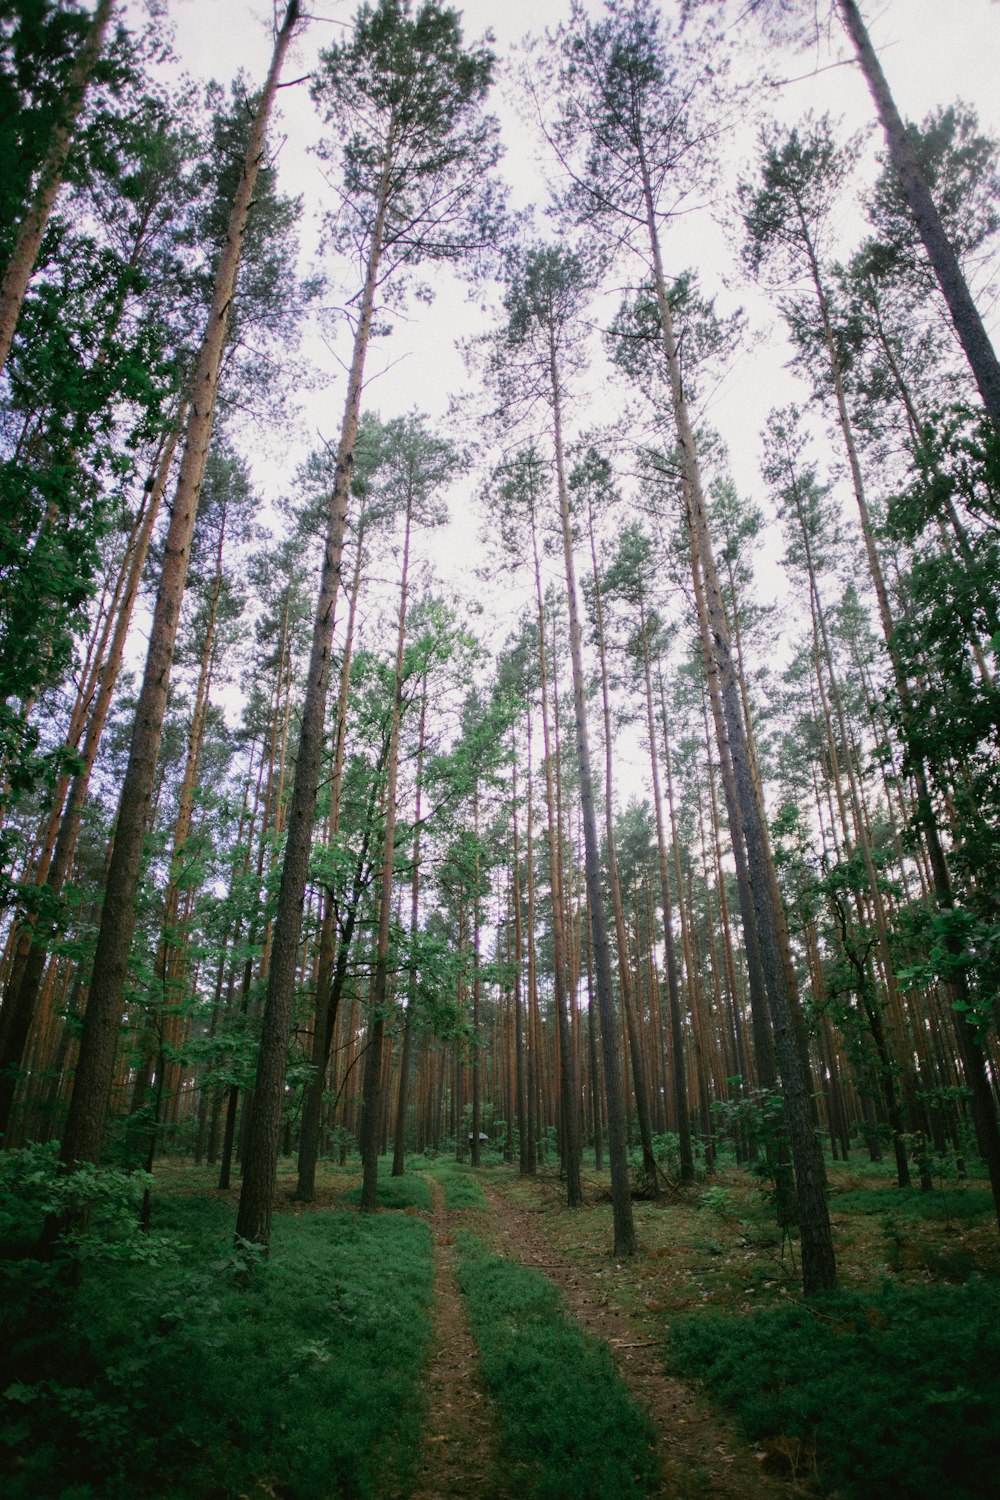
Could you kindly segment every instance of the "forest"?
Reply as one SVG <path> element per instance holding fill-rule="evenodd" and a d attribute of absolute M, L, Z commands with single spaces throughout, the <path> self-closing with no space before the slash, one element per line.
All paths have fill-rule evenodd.
<path fill-rule="evenodd" d="M 992 341 L 1000 247 L 1000 147 L 969 102 L 942 96 L 921 120 L 904 117 L 877 8 L 851 0 L 568 0 L 533 7 L 531 36 L 498 44 L 483 5 L 383 0 L 313 14 L 307 0 L 0 0 L 0 1477 L 10 1500 L 170 1497 L 812 1497 L 974 1500 L 994 1490 L 1000 1421 L 1000 372 Z M 214 78 L 195 76 L 180 41 L 217 20 L 262 39 L 258 72 L 213 54 Z M 849 90 L 852 116 L 808 106 Z M 881 8 L 905 30 L 911 0 Z"/>

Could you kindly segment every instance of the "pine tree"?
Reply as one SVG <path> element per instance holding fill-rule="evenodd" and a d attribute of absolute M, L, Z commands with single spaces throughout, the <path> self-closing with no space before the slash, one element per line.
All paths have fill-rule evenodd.
<path fill-rule="evenodd" d="M 192 407 L 175 495 L 127 772 L 123 784 L 74 1089 L 61 1153 L 66 1169 L 98 1159 L 103 1141 L 108 1098 L 113 1073 L 129 949 L 135 922 L 134 904 L 143 839 L 150 808 L 171 661 L 204 467 L 213 424 L 219 375 L 235 281 L 271 108 L 285 56 L 298 20 L 298 0 L 291 0 L 277 37 L 268 77 L 254 114 L 239 184 L 232 204 L 226 246 L 217 266 L 213 302 L 193 381 Z"/>

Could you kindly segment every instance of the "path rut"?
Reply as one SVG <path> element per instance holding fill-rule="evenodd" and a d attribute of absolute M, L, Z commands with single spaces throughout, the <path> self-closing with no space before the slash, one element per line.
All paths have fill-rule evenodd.
<path fill-rule="evenodd" d="M 492 1210 L 488 1232 L 499 1250 L 522 1263 L 540 1270 L 562 1290 L 568 1307 L 588 1331 L 607 1342 L 623 1380 L 650 1417 L 657 1432 L 662 1481 L 658 1494 L 666 1500 L 774 1500 L 803 1493 L 796 1485 L 763 1472 L 761 1454 L 686 1384 L 665 1373 L 657 1346 L 611 1298 L 610 1293 L 586 1267 L 569 1261 L 545 1238 L 538 1213 L 523 1209 L 492 1184 L 480 1181 Z"/>
<path fill-rule="evenodd" d="M 689 1386 L 664 1371 L 657 1343 L 613 1299 L 600 1271 L 568 1259 L 544 1234 L 544 1212 L 525 1208 L 493 1184 L 478 1178 L 489 1205 L 489 1214 L 463 1210 L 460 1220 L 506 1257 L 543 1272 L 561 1291 L 570 1310 L 588 1332 L 606 1341 L 623 1380 L 651 1420 L 656 1432 L 661 1481 L 655 1493 L 659 1500 L 790 1500 L 811 1492 L 788 1479 L 764 1472 L 762 1451 L 753 1448 L 734 1427 Z M 419 1473 L 412 1500 L 517 1500 L 497 1478 L 498 1428 L 494 1407 L 481 1382 L 477 1349 L 471 1334 L 465 1302 L 455 1279 L 452 1230 L 441 1185 L 428 1175 L 433 1207 L 429 1216 L 435 1252 L 433 1353 L 428 1368 L 429 1408 Z"/>
<path fill-rule="evenodd" d="M 508 1500 L 508 1493 L 494 1482 L 497 1447 L 496 1422 L 491 1403 L 481 1384 L 477 1349 L 471 1334 L 465 1303 L 455 1279 L 453 1245 L 443 1191 L 439 1183 L 428 1176 L 433 1206 L 429 1216 L 435 1251 L 433 1349 L 427 1372 L 429 1408 L 420 1467 L 411 1500 L 446 1500 L 446 1496 L 464 1500 Z"/>

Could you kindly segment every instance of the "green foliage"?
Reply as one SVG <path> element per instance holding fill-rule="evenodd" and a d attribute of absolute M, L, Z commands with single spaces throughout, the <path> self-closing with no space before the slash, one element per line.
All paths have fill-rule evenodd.
<path fill-rule="evenodd" d="M 996 1285 L 971 1283 L 960 1287 L 887 1288 L 868 1294 L 841 1292 L 740 1317 L 699 1313 L 672 1322 L 668 1360 L 679 1372 L 703 1378 L 713 1396 L 734 1410 L 752 1439 L 798 1440 L 807 1451 L 814 1443 L 823 1479 L 846 1500 L 864 1500 L 876 1494 L 889 1500 L 974 1499 L 995 1487 L 995 1456 L 1000 1444 L 1000 1289 Z"/>
<path fill-rule="evenodd" d="M 402 1178 L 380 1177 L 377 1188 L 376 1200 L 379 1207 L 391 1209 L 415 1208 L 430 1211 L 432 1205 L 429 1186 L 421 1176 L 409 1172 Z M 360 1203 L 362 1190 L 359 1186 L 344 1195 L 344 1201 L 355 1204 Z"/>
<path fill-rule="evenodd" d="M 928 1218 L 949 1220 L 954 1218 L 972 1220 L 988 1216 L 994 1212 L 992 1195 L 989 1191 L 951 1184 L 947 1189 L 932 1194 L 890 1187 L 882 1189 L 867 1189 L 832 1194 L 829 1200 L 830 1212 L 870 1215 L 889 1214 L 898 1219 L 911 1221 Z"/>
<path fill-rule="evenodd" d="M 34 1145 L 0 1154 L 0 1243 L 9 1253 L 28 1252 L 38 1240 L 48 1216 L 79 1225 L 81 1213 L 87 1212 L 86 1228 L 75 1227 L 61 1247 L 81 1260 L 156 1262 L 173 1248 L 169 1242 L 143 1235 L 139 1223 L 139 1207 L 144 1189 L 152 1182 L 148 1175 L 87 1163 L 69 1176 L 60 1171 L 57 1144 Z"/>
<path fill-rule="evenodd" d="M 505 1483 L 519 1495 L 545 1500 L 572 1495 L 578 1500 L 605 1500 L 609 1496 L 643 1495 L 655 1489 L 658 1479 L 650 1424 L 638 1411 L 616 1373 L 606 1346 L 588 1337 L 564 1309 L 559 1292 L 545 1276 L 487 1252 L 475 1236 L 460 1233 L 458 1281 L 468 1300 L 473 1332 L 479 1346 L 484 1380 L 497 1404 L 504 1435 Z"/>
<path fill-rule="evenodd" d="M 428 260 L 466 260 L 497 239 L 499 206 L 492 170 L 498 156 L 497 123 L 480 109 L 493 75 L 494 55 L 485 47 L 464 48 L 458 13 L 427 0 L 414 11 L 399 0 L 382 0 L 359 9 L 352 34 L 321 52 L 321 66 L 312 90 L 334 143 L 318 147 L 321 157 L 341 156 L 344 176 L 343 208 L 329 226 L 336 245 L 353 248 L 371 230 L 380 203 L 384 213 L 381 250 L 394 270 Z M 394 168 L 385 184 L 382 177 L 389 161 Z"/>
<path fill-rule="evenodd" d="M 5 1276 L 0 1454 L 9 1500 L 75 1495 L 219 1497 L 262 1490 L 305 1497 L 375 1497 L 407 1489 L 412 1478 L 420 1433 L 421 1401 L 418 1388 L 429 1334 L 432 1265 L 428 1228 L 416 1218 L 312 1213 L 278 1218 L 269 1257 L 247 1285 L 240 1282 L 241 1255 L 232 1249 L 231 1215 L 222 1205 L 206 1199 L 171 1198 L 156 1204 L 155 1218 L 177 1247 L 154 1269 L 142 1264 L 90 1267 L 76 1293 L 58 1287 L 50 1267 L 14 1262 Z"/>
<path fill-rule="evenodd" d="M 487 1201 L 481 1187 L 472 1172 L 454 1160 L 442 1159 L 435 1163 L 432 1170 L 434 1176 L 444 1188 L 446 1205 L 449 1212 L 467 1209 L 486 1209 Z"/>

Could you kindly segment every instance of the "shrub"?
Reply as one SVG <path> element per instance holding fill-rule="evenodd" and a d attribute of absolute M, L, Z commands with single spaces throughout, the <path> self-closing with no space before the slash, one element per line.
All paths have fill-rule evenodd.
<path fill-rule="evenodd" d="M 1000 1449 L 1000 1287 L 972 1281 L 963 1287 L 885 1287 L 871 1294 L 842 1292 L 737 1317 L 701 1312 L 672 1322 L 668 1352 L 670 1363 L 683 1374 L 700 1376 L 717 1398 L 732 1408 L 752 1439 L 794 1440 L 816 1451 L 823 1477 L 847 1500 L 941 1500 L 976 1500 L 995 1486 L 995 1455 Z"/>
<path fill-rule="evenodd" d="M 173 1496 L 194 1500 L 267 1491 L 310 1499 L 334 1496 L 376 1497 L 407 1488 L 415 1470 L 424 1400 L 421 1384 L 430 1329 L 432 1251 L 427 1224 L 410 1216 L 319 1213 L 277 1217 L 269 1257 L 248 1280 L 235 1276 L 244 1259 L 232 1246 L 232 1212 L 210 1199 L 172 1196 L 158 1201 L 157 1214 L 175 1248 L 157 1263 L 88 1264 L 81 1286 L 52 1300 L 42 1282 L 54 1273 L 47 1266 L 25 1275 L 26 1261 L 9 1265 L 3 1305 L 7 1321 L 0 1416 L 0 1456 L 5 1500 Z"/>

